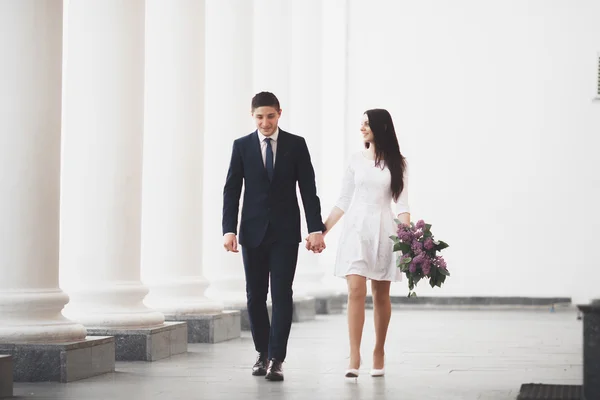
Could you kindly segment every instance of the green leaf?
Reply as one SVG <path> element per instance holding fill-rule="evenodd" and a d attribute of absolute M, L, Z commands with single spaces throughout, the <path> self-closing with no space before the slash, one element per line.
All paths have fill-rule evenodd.
<path fill-rule="evenodd" d="M 420 280 L 421 280 L 421 276 L 418 276 L 417 274 L 417 276 L 413 278 L 414 285 L 415 287 Z"/>
<path fill-rule="evenodd" d="M 445 276 L 450 276 L 450 273 L 445 269 L 441 268 L 437 268 L 437 271 L 441 274 Z"/>
<path fill-rule="evenodd" d="M 416 292 L 413 291 L 409 293 L 409 297 L 411 298 L 414 297 L 416 298 L 417 296 Z"/>
<path fill-rule="evenodd" d="M 401 242 L 394 243 L 393 252 L 402 251 L 403 254 L 406 253 L 410 252 L 411 249 L 409 244 Z"/>
<path fill-rule="evenodd" d="M 436 284 L 435 279 L 430 279 L 429 284 L 430 282 L 430 285 L 432 288 L 436 286 Z"/>
<path fill-rule="evenodd" d="M 446 243 L 442 241 L 438 241 L 438 243 L 436 245 L 436 250 L 440 251 L 441 250 L 446 248 L 450 246 Z"/>

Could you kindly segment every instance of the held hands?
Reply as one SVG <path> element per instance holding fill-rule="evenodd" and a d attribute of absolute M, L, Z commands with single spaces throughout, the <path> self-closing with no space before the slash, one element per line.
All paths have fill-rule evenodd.
<path fill-rule="evenodd" d="M 229 252 L 230 251 L 235 253 L 239 252 L 238 247 L 238 245 L 236 235 L 232 234 L 228 234 L 224 236 L 224 246 L 225 250 Z"/>
<path fill-rule="evenodd" d="M 321 253 L 326 247 L 324 240 L 324 234 L 320 233 L 313 233 L 305 238 L 306 244 L 306 249 L 315 253 Z"/>

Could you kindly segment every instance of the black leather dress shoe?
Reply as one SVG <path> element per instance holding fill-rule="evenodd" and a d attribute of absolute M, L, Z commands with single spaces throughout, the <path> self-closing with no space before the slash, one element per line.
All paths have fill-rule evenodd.
<path fill-rule="evenodd" d="M 271 360 L 270 360 L 269 364 L 265 378 L 268 380 L 275 381 L 283 381 L 284 379 L 282 367 L 282 362 L 274 359 L 273 359 Z"/>
<path fill-rule="evenodd" d="M 252 375 L 257 376 L 263 376 L 267 374 L 267 368 L 268 362 L 266 353 L 259 353 L 256 361 L 252 368 Z"/>

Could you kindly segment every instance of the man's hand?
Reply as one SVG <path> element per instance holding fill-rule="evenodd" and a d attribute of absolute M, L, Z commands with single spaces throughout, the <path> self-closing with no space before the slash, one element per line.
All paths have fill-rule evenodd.
<path fill-rule="evenodd" d="M 224 237 L 224 248 L 228 251 L 235 252 L 235 253 L 239 252 L 238 248 L 237 239 L 236 235 L 232 234 L 226 234 Z"/>
<path fill-rule="evenodd" d="M 326 247 L 324 240 L 324 237 L 322 233 L 311 233 L 306 239 L 306 246 L 307 250 L 313 251 L 315 253 L 321 253 Z"/>

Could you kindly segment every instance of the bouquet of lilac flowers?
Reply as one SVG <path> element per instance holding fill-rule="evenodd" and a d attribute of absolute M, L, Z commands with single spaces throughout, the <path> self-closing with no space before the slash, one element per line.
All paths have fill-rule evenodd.
<path fill-rule="evenodd" d="M 414 288 L 421 279 L 428 278 L 432 288 L 436 286 L 439 287 L 445 282 L 446 277 L 451 275 L 448 271 L 446 263 L 442 256 L 436 253 L 449 246 L 445 242 L 434 239 L 430 224 L 426 224 L 423 220 L 419 220 L 416 224 L 412 223 L 408 225 L 400 223 L 400 221 L 396 219 L 398 226 L 397 236 L 392 235 L 390 238 L 394 243 L 393 252 L 401 252 L 402 256 L 398 258 L 397 265 L 406 275 L 408 279 L 409 291 L 408 297 L 415 297 Z"/>

